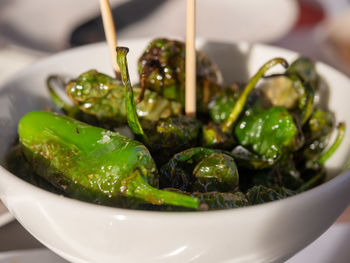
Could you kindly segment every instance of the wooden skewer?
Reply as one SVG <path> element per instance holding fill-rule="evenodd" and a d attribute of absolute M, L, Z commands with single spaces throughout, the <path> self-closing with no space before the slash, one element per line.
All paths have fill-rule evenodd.
<path fill-rule="evenodd" d="M 116 33 L 115 27 L 111 10 L 109 2 L 109 0 L 100 0 L 100 6 L 104 29 L 106 40 L 109 47 L 112 60 L 112 63 L 115 74 L 118 80 L 119 78 L 120 80 L 120 70 L 117 64 L 116 55 L 117 38 Z"/>
<path fill-rule="evenodd" d="M 186 76 L 185 87 L 186 90 L 185 95 L 185 109 L 186 115 L 196 115 L 196 62 L 195 39 L 195 18 L 196 0 L 187 0 L 186 15 L 186 61 L 185 68 L 186 68 L 185 72 Z"/>

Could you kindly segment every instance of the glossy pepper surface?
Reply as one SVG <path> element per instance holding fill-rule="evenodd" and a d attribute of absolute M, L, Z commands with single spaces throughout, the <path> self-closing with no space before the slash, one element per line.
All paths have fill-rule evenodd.
<path fill-rule="evenodd" d="M 146 121 L 140 122 L 136 110 L 134 96 L 134 92 L 132 88 L 128 71 L 128 66 L 126 56 L 129 50 L 125 47 L 117 47 L 117 61 L 120 68 L 123 82 L 125 86 L 125 103 L 126 107 L 128 124 L 135 136 L 145 144 L 154 156 L 156 156 L 157 163 L 163 164 L 165 162 L 174 154 L 189 147 L 196 146 L 201 127 L 201 122 L 195 118 L 190 116 L 176 116 L 167 118 L 162 118 L 157 121 L 152 122 Z"/>
<path fill-rule="evenodd" d="M 186 196 L 157 189 L 158 183 L 158 172 L 155 164 L 150 154 L 145 146 L 138 142 L 111 131 L 88 125 L 70 118 L 47 112 L 32 112 L 25 115 L 20 121 L 18 127 L 19 139 L 26 157 L 32 165 L 34 171 L 59 189 L 63 190 L 68 196 L 97 203 L 120 206 L 135 207 L 140 203 L 150 203 L 156 205 L 168 204 L 198 209 L 199 202 L 197 198 Z"/>
<path fill-rule="evenodd" d="M 265 63 L 254 75 L 247 84 L 239 95 L 235 100 L 234 105 L 230 112 L 222 123 L 218 125 L 214 123 L 210 123 L 202 128 L 202 145 L 206 147 L 215 148 L 232 149 L 233 145 L 231 137 L 232 130 L 244 109 L 245 109 L 248 98 L 260 78 L 264 76 L 265 72 L 275 65 L 280 64 L 285 68 L 289 67 L 287 61 L 282 58 L 274 58 Z"/>
<path fill-rule="evenodd" d="M 160 186 L 163 188 L 175 188 L 189 192 L 221 192 L 234 191 L 238 187 L 239 181 L 239 176 L 236 164 L 233 158 L 225 152 L 218 150 L 199 147 L 191 148 L 176 154 L 165 164 L 160 168 Z"/>
<path fill-rule="evenodd" d="M 248 199 L 247 199 L 245 194 L 239 191 L 231 192 L 219 192 L 215 191 L 211 192 L 193 192 L 191 193 L 182 191 L 178 189 L 172 188 L 168 188 L 167 190 L 185 194 L 197 197 L 201 200 L 201 210 L 214 210 L 234 208 L 244 207 L 249 205 Z"/>
<path fill-rule="evenodd" d="M 69 81 L 66 86 L 66 93 L 73 103 L 82 111 L 94 116 L 99 119 L 116 123 L 126 123 L 125 97 L 124 86 L 122 82 L 95 70 L 90 70 L 84 73 L 83 73 L 74 80 Z M 142 101 L 136 104 L 137 114 L 142 118 L 150 120 L 157 120 L 162 117 L 165 118 L 174 115 L 182 114 L 182 108 L 181 104 L 167 99 L 153 91 L 146 90 Z M 141 92 L 141 88 L 137 86 L 133 87 L 133 88 L 137 98 Z"/>
<path fill-rule="evenodd" d="M 298 132 L 297 128 L 292 117 L 284 107 L 273 107 L 260 113 L 245 117 L 239 122 L 235 128 L 235 134 L 239 143 L 244 146 L 248 147 L 260 156 L 263 156 L 267 159 L 276 159 L 282 152 L 283 148 L 291 148 L 295 147 L 296 136 Z"/>
<path fill-rule="evenodd" d="M 146 88 L 157 92 L 166 98 L 177 101 L 184 105 L 185 101 L 185 43 L 180 41 L 161 38 L 157 38 L 150 42 L 147 48 L 139 59 L 138 63 L 139 75 L 146 75 L 145 82 Z M 207 112 L 208 110 L 207 105 L 213 96 L 221 91 L 221 87 L 217 85 L 219 73 L 217 67 L 203 52 L 197 51 L 196 54 L 196 66 L 197 88 L 196 92 L 197 100 L 197 112 Z"/>

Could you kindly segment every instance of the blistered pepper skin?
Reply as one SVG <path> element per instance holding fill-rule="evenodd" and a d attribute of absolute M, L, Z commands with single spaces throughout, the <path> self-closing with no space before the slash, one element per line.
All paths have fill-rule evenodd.
<path fill-rule="evenodd" d="M 263 156 L 267 159 L 275 159 L 283 152 L 282 148 L 294 147 L 295 143 L 296 137 L 298 131 L 292 117 L 284 107 L 273 107 L 263 112 L 245 117 L 241 120 L 235 128 L 235 134 L 240 144 L 251 148 L 256 153 L 261 156 Z"/>
<path fill-rule="evenodd" d="M 138 68 L 140 76 L 145 75 L 145 84 L 147 88 L 157 92 L 165 98 L 179 102 L 184 106 L 185 102 L 185 43 L 179 41 L 162 38 L 158 38 L 151 41 L 138 61 Z M 203 52 L 197 51 L 196 54 L 196 67 L 197 87 L 196 91 L 197 103 L 197 112 L 204 113 L 208 112 L 207 104 L 212 98 L 222 90 L 221 86 L 217 84 L 220 74 L 217 67 Z"/>
<path fill-rule="evenodd" d="M 147 148 L 139 142 L 113 132 L 100 128 L 91 126 L 67 117 L 47 112 L 31 112 L 22 117 L 18 126 L 18 131 L 20 142 L 26 157 L 32 165 L 35 172 L 66 193 L 70 197 L 102 204 L 133 207 L 140 202 L 148 202 L 156 205 L 161 204 L 184 205 L 195 209 L 198 205 L 198 199 L 190 199 L 186 196 L 176 195 L 157 189 L 158 183 L 158 174 L 156 166 Z"/>
<path fill-rule="evenodd" d="M 126 123 L 126 116 L 124 90 L 125 89 L 123 83 L 109 76 L 94 70 L 90 70 L 83 73 L 75 79 L 67 83 L 66 88 L 66 93 L 72 102 L 82 111 L 95 117 L 100 120 L 117 124 L 122 124 Z M 153 121 L 182 113 L 182 106 L 178 103 L 167 99 L 159 95 L 155 91 L 146 90 L 145 92 L 143 101 L 136 104 L 136 109 L 138 114 L 141 118 Z M 141 88 L 136 85 L 133 89 L 137 98 L 141 92 Z"/>
<path fill-rule="evenodd" d="M 160 168 L 160 188 L 176 188 L 188 192 L 223 192 L 234 191 L 237 189 L 239 182 L 239 176 L 236 164 L 233 158 L 226 152 L 219 150 L 211 149 L 200 147 L 194 147 L 176 154 L 165 164 Z"/>

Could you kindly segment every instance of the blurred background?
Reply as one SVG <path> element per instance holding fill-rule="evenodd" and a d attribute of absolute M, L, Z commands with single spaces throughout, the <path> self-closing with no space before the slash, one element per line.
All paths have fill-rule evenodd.
<path fill-rule="evenodd" d="M 222 0 L 218 1 L 208 0 L 197 0 L 197 37 L 219 40 L 261 42 L 279 46 L 294 50 L 313 58 L 329 63 L 346 73 L 350 73 L 350 15 L 350 0 Z M 104 33 L 97 0 L 62 0 L 58 1 L 48 0 L 0 0 L 0 80 L 5 78 L 25 65 L 41 57 L 72 47 L 104 40 Z M 178 38 L 185 38 L 185 1 L 173 0 L 111 0 L 118 38 L 121 39 L 162 36 Z"/>
<path fill-rule="evenodd" d="M 243 41 L 264 43 L 291 49 L 316 60 L 325 62 L 350 76 L 350 0 L 215 0 L 197 0 L 197 37 L 223 41 Z M 98 0 L 0 0 L 0 82 L 4 81 L 22 68 L 39 59 L 69 48 L 105 40 Z M 184 39 L 185 33 L 185 0 L 111 0 L 118 39 L 126 39 L 144 37 L 167 37 Z M 9 250 L 42 247 L 39 243 L 16 222 L 12 223 L 0 228 L 0 252 Z M 338 220 L 350 222 L 350 210 Z M 0 217 L 2 212 L 0 203 Z"/>

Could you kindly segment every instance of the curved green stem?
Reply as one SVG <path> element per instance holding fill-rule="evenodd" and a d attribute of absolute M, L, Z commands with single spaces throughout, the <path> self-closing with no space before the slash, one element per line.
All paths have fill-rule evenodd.
<path fill-rule="evenodd" d="M 337 150 L 341 143 L 345 135 L 345 132 L 346 128 L 345 123 L 342 122 L 338 124 L 338 133 L 336 138 L 334 142 L 328 150 L 318 157 L 317 161 L 320 164 L 324 164 L 334 153 Z"/>
<path fill-rule="evenodd" d="M 315 95 L 314 89 L 309 83 L 301 81 L 300 77 L 299 76 L 293 73 L 289 73 L 291 74 L 287 74 L 287 77 L 292 80 L 294 89 L 296 90 L 299 95 L 299 99 L 298 100 L 299 104 L 298 106 L 301 111 L 300 114 L 300 121 L 301 125 L 305 124 L 306 122 L 310 117 L 313 111 L 314 105 L 314 93 Z"/>
<path fill-rule="evenodd" d="M 143 179 L 142 172 L 137 168 L 133 173 L 125 182 L 127 190 L 126 190 L 125 194 L 134 197 L 144 200 L 149 203 L 156 205 L 171 205 L 185 207 L 190 208 L 195 210 L 199 210 L 200 200 L 195 197 L 175 192 L 167 191 L 158 189 L 146 183 L 144 177 Z"/>
<path fill-rule="evenodd" d="M 124 84 L 125 88 L 125 95 L 126 115 L 129 126 L 132 131 L 136 136 L 140 136 L 144 141 L 147 141 L 147 137 L 144 132 L 139 122 L 137 114 L 136 109 L 133 91 L 130 81 L 126 56 L 129 50 L 127 47 L 116 47 L 117 55 L 117 62 L 121 72 L 122 80 Z"/>
<path fill-rule="evenodd" d="M 319 157 L 316 162 L 319 164 L 323 165 L 334 153 L 337 150 L 343 139 L 345 134 L 345 123 L 339 123 L 338 127 L 338 133 L 336 138 L 334 142 L 331 146 L 326 152 L 319 156 Z M 314 186 L 321 180 L 324 175 L 325 174 L 321 171 L 314 176 L 308 181 L 304 183 L 301 187 L 296 190 L 296 194 L 307 190 L 312 188 Z"/>
<path fill-rule="evenodd" d="M 52 85 L 53 80 L 54 81 L 57 81 L 62 85 L 64 86 L 64 83 L 62 79 L 57 75 L 50 75 L 47 79 L 47 81 L 46 81 L 49 92 L 50 95 L 54 103 L 59 109 L 64 111 L 65 112 L 67 116 L 73 117 L 79 112 L 79 108 L 73 105 L 70 105 L 63 100 L 55 91 Z"/>
<path fill-rule="evenodd" d="M 247 100 L 248 96 L 255 86 L 256 84 L 259 80 L 265 73 L 268 70 L 272 67 L 280 63 L 283 67 L 287 68 L 288 67 L 288 63 L 285 59 L 281 58 L 275 58 L 271 60 L 270 60 L 263 65 L 258 71 L 250 80 L 248 84 L 245 87 L 243 91 L 240 95 L 236 103 L 228 118 L 221 124 L 221 130 L 224 132 L 229 132 L 233 126 L 233 125 L 238 118 L 244 107 Z"/>
<path fill-rule="evenodd" d="M 315 186 L 318 181 L 321 180 L 324 175 L 324 174 L 325 173 L 321 172 L 319 173 L 314 176 L 308 181 L 301 185 L 296 191 L 296 193 L 298 193 L 303 192 L 310 189 L 314 186 Z"/>

